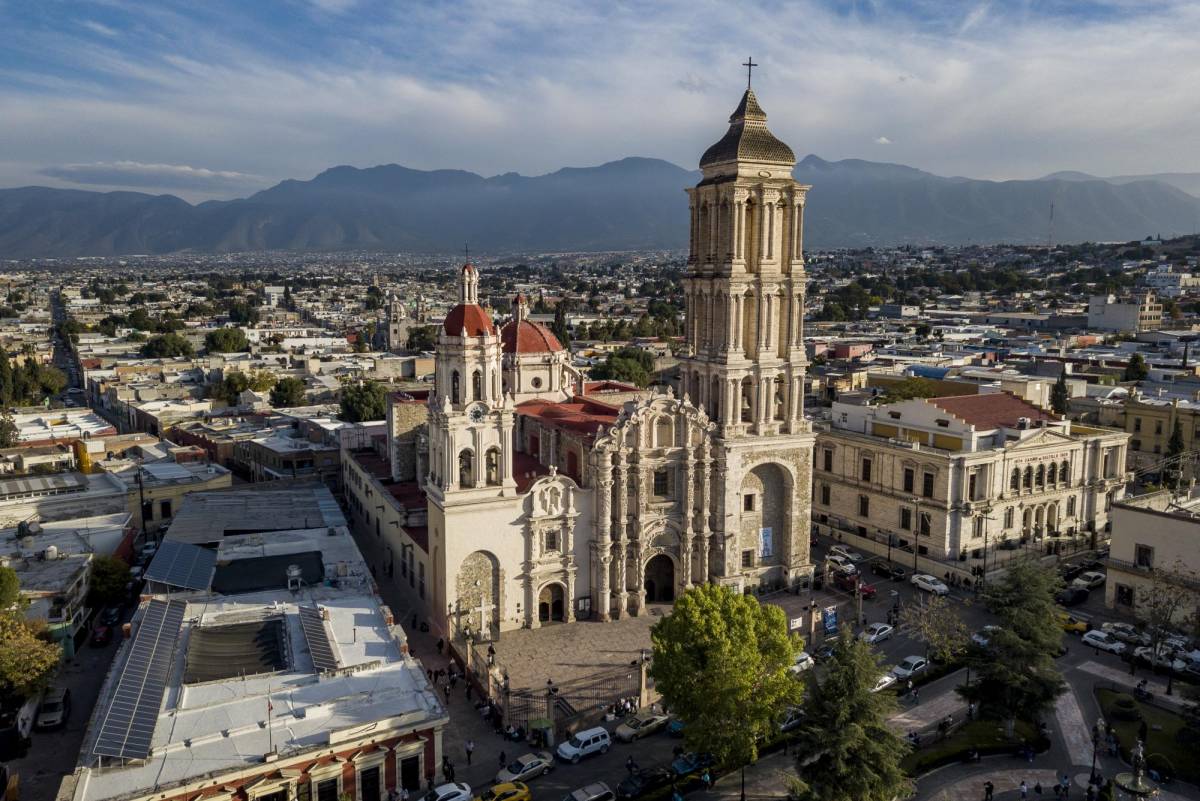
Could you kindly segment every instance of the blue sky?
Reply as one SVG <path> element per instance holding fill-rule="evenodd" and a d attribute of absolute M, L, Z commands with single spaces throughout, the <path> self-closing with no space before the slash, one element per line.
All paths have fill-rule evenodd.
<path fill-rule="evenodd" d="M 754 84 L 775 132 L 801 154 L 901 162 L 939 173 L 1002 179 L 1032 177 L 1063 168 L 1105 174 L 1200 170 L 1196 131 L 1200 110 L 1200 3 L 1163 2 L 976 2 L 807 0 L 611 2 L 493 0 L 415 3 L 362 0 L 242 0 L 238 2 L 0 0 L 0 187 L 30 184 L 171 192 L 192 200 L 243 195 L 287 177 L 307 178 L 335 164 L 465 168 L 489 175 L 513 170 L 533 174 L 636 155 L 659 157 L 692 168 L 705 147 L 718 138 L 745 82 L 741 62 L 751 53 L 758 64 Z"/>

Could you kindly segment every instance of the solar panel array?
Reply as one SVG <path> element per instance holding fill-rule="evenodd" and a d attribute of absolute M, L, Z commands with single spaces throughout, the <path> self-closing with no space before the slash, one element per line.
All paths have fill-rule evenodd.
<path fill-rule="evenodd" d="M 175 587 L 194 590 L 208 590 L 214 574 L 217 557 L 216 551 L 186 542 L 164 540 L 160 545 L 145 573 L 145 579 Z"/>
<path fill-rule="evenodd" d="M 322 614 L 317 607 L 299 606 L 299 614 L 301 624 L 315 668 L 319 672 L 334 670 L 339 667 L 339 662 L 333 648 L 324 625 Z"/>
<path fill-rule="evenodd" d="M 103 717 L 94 751 L 96 755 L 127 759 L 146 759 L 150 754 L 153 735 L 187 602 L 150 600 L 130 646 L 130 653 L 108 707 Z"/>

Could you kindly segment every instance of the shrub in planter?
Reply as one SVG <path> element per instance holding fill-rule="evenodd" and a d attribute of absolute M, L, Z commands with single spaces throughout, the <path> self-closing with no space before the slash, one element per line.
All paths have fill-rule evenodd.
<path fill-rule="evenodd" d="M 1141 715 L 1135 699 L 1130 694 L 1119 694 L 1114 697 L 1112 703 L 1112 715 L 1114 719 L 1126 721 L 1135 721 L 1140 719 Z"/>

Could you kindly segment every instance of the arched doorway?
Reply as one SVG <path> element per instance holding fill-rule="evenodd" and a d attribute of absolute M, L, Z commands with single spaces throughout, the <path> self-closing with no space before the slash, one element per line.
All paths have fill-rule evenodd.
<path fill-rule="evenodd" d="M 540 623 L 565 622 L 565 591 L 562 585 L 558 583 L 546 584 L 540 591 L 538 599 L 538 618 Z"/>
<path fill-rule="evenodd" d="M 672 559 L 664 554 L 658 554 L 649 560 L 646 566 L 644 574 L 644 585 L 647 603 L 673 603 L 675 598 L 675 568 Z"/>

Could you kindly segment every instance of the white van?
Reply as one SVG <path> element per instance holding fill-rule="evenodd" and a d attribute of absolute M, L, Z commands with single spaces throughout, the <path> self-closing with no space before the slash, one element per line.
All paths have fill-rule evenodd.
<path fill-rule="evenodd" d="M 611 739 L 608 731 L 601 727 L 597 727 L 578 732 L 557 747 L 557 755 L 560 759 L 576 764 L 584 757 L 599 753 L 603 754 L 607 752 L 611 745 Z"/>

